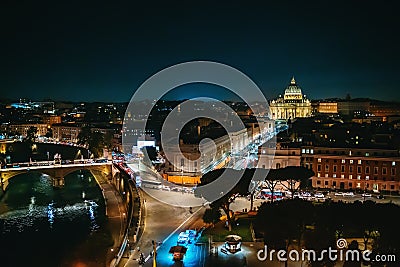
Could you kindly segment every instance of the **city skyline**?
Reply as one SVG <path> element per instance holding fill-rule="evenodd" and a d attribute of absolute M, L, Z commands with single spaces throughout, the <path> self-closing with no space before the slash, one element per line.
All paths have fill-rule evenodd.
<path fill-rule="evenodd" d="M 400 54 L 397 48 L 398 37 L 395 33 L 398 23 L 395 16 L 394 2 L 358 5 L 354 3 L 336 2 L 312 2 L 305 3 L 284 2 L 254 6 L 236 3 L 207 5 L 183 4 L 152 7 L 135 5 L 123 6 L 112 5 L 104 6 L 50 4 L 46 6 L 10 3 L 2 10 L 1 19 L 5 29 L 4 40 L 0 45 L 2 53 L 0 84 L 3 93 L 2 98 L 16 99 L 23 97 L 35 100 L 47 99 L 75 101 L 93 101 L 124 102 L 129 101 L 135 90 L 150 76 L 163 69 L 178 63 L 196 60 L 208 60 L 224 63 L 240 70 L 256 82 L 268 99 L 274 99 L 281 94 L 293 75 L 309 99 L 343 98 L 349 93 L 353 98 L 366 97 L 382 100 L 400 101 L 400 93 L 395 90 L 400 81 L 397 75 L 399 71 L 398 61 Z M 203 86 L 202 95 L 227 99 L 223 92 L 216 92 L 213 86 Z M 171 95 L 177 99 L 192 98 L 194 89 L 178 91 Z"/>

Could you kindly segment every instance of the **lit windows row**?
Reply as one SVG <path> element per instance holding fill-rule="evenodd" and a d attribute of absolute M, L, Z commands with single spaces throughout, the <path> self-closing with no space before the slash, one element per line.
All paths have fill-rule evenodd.
<path fill-rule="evenodd" d="M 383 175 L 387 175 L 388 173 L 388 171 L 386 167 L 382 167 L 381 170 L 381 174 Z M 357 166 L 357 168 L 356 170 L 358 174 L 362 174 L 363 173 L 363 169 L 362 166 Z M 380 167 L 374 167 L 373 172 L 376 176 L 377 175 L 380 173 L 379 168 Z M 365 166 L 364 170 L 365 174 L 370 174 L 370 168 L 369 166 Z M 396 168 L 391 168 L 390 170 L 390 174 L 393 176 L 396 175 Z M 337 165 L 333 165 L 332 172 L 336 173 L 338 170 Z M 345 165 L 340 165 L 340 172 L 344 173 L 345 171 Z M 348 171 L 351 173 L 353 173 L 355 169 L 354 170 L 353 166 L 349 166 Z M 321 164 L 318 164 L 317 167 L 317 171 L 320 172 L 322 168 Z M 330 169 L 328 164 L 326 164 L 325 167 L 325 172 L 329 172 L 329 168 Z"/>
<path fill-rule="evenodd" d="M 353 163 L 357 162 L 357 164 L 362 164 L 362 160 L 360 159 L 356 160 L 350 159 L 349 162 L 351 164 L 355 164 Z M 342 159 L 341 162 L 343 164 L 347 163 L 346 162 L 346 159 Z M 396 166 L 396 162 L 394 161 L 392 161 L 391 165 L 394 166 Z M 317 159 L 318 162 L 322 162 L 322 159 L 320 158 Z"/>
<path fill-rule="evenodd" d="M 306 148 L 308 149 L 302 148 L 302 154 L 314 154 L 314 149 L 310 149 Z"/>

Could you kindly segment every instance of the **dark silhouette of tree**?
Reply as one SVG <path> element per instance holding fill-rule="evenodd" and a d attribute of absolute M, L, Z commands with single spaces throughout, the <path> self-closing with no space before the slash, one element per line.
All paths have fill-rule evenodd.
<path fill-rule="evenodd" d="M 223 194 L 220 198 L 216 200 L 211 202 L 210 207 L 213 209 L 221 208 L 227 216 L 228 228 L 230 232 L 232 228 L 231 226 L 234 219 L 233 217 L 233 213 L 230 209 L 230 204 L 234 201 L 237 196 L 245 196 L 249 195 L 249 186 L 254 174 L 255 169 L 246 169 L 240 177 L 240 179 L 233 187 L 230 191 Z M 208 195 L 204 190 L 204 186 L 218 179 L 223 174 L 232 177 L 236 176 L 241 174 L 241 172 L 233 169 L 219 169 L 208 172 L 201 177 L 201 183 L 197 187 L 194 194 L 198 197 L 203 197 L 207 199 Z"/>
<path fill-rule="evenodd" d="M 45 137 L 50 138 L 54 137 L 53 136 L 53 130 L 50 128 L 48 128 L 47 133 L 46 131 Z"/>
<path fill-rule="evenodd" d="M 308 179 L 316 174 L 311 170 L 307 168 L 300 166 L 288 166 L 288 167 L 276 170 L 278 178 L 280 181 L 281 185 L 291 192 L 291 197 L 294 198 L 294 194 L 301 188 L 305 188 L 308 184 Z M 296 187 L 296 185 L 299 181 L 300 185 Z"/>
<path fill-rule="evenodd" d="M 86 126 L 87 127 L 83 127 L 78 135 L 78 144 L 89 146 L 88 147 L 94 157 L 98 157 L 103 154 L 102 153 L 103 148 L 105 147 L 104 134 L 98 131 L 92 132 L 90 127 Z"/>
<path fill-rule="evenodd" d="M 36 138 L 37 132 L 37 127 L 31 126 L 27 131 L 27 135 L 25 139 L 25 143 L 26 142 L 31 144 L 34 143 Z"/>
<path fill-rule="evenodd" d="M 218 208 L 208 208 L 210 209 L 206 209 L 202 219 L 203 219 L 204 223 L 210 224 L 214 227 L 215 224 L 220 221 L 221 213 L 220 209 Z"/>

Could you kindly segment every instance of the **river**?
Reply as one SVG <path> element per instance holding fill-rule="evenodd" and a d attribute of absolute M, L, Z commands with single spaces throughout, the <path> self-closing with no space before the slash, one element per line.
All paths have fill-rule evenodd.
<path fill-rule="evenodd" d="M 0 201 L 0 266 L 8 267 L 29 266 L 53 267 L 60 266 L 98 267 L 105 266 L 107 249 L 113 244 L 106 218 L 104 200 L 100 189 L 91 173 L 87 171 L 77 171 L 65 177 L 65 186 L 61 188 L 53 188 L 50 177 L 41 173 L 31 172 L 12 178 L 6 192 Z"/>

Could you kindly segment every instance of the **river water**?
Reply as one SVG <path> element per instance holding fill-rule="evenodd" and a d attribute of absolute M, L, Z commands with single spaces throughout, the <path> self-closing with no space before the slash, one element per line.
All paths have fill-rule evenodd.
<path fill-rule="evenodd" d="M 105 257 L 108 247 L 112 245 L 112 241 L 105 214 L 104 200 L 100 189 L 91 173 L 84 171 L 78 171 L 65 177 L 65 186 L 61 188 L 53 188 L 50 176 L 39 173 L 31 172 L 12 178 L 6 192 L 0 201 L 0 266 L 5 267 L 30 266 L 47 266 L 51 267 L 62 266 L 93 266 L 100 267 L 105 265 Z"/>

